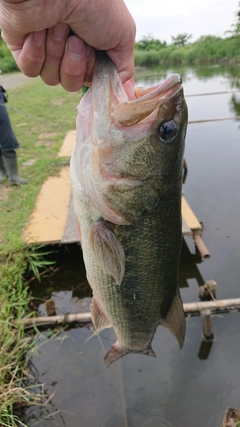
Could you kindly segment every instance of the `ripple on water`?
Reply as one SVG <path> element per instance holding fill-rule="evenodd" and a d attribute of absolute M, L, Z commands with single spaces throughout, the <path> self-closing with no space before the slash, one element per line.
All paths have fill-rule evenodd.
<path fill-rule="evenodd" d="M 166 417 L 163 413 L 159 412 L 155 412 L 147 413 L 149 412 L 146 412 L 139 414 L 138 418 L 135 423 L 134 427 L 136 426 L 141 427 L 178 427 L 178 426 L 170 417 Z"/>

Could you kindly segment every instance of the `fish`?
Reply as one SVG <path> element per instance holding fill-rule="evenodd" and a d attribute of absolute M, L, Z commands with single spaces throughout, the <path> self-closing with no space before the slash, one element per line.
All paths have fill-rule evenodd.
<path fill-rule="evenodd" d="M 151 88 L 135 88 L 133 78 L 123 85 L 115 66 L 104 51 L 98 51 L 96 58 L 91 87 L 79 102 L 76 124 L 76 145 L 72 154 L 70 169 L 74 206 L 87 277 L 93 293 L 91 305 L 91 313 L 95 329 L 99 331 L 105 328 L 114 328 L 117 340 L 107 353 L 104 359 L 106 367 L 126 354 L 132 353 L 143 354 L 156 357 L 151 344 L 158 325 L 164 326 L 175 336 L 181 348 L 183 346 L 186 328 L 183 307 L 178 284 L 179 262 L 182 242 L 181 205 L 182 167 L 188 115 L 180 74 L 172 74 L 163 81 Z"/>

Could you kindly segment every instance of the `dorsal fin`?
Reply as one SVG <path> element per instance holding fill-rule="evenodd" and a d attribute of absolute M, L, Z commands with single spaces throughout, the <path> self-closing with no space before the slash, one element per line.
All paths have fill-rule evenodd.
<path fill-rule="evenodd" d="M 181 297 L 180 293 L 178 288 L 171 305 L 166 317 L 164 317 L 166 318 L 161 320 L 161 324 L 165 327 L 175 336 L 178 341 L 180 348 L 182 348 L 184 342 L 186 329 L 186 324 Z"/>

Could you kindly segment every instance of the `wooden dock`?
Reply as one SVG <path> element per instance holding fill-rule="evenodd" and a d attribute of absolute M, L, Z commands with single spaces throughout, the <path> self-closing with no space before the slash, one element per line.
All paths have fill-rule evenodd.
<path fill-rule="evenodd" d="M 73 205 L 70 178 L 69 174 L 70 170 L 69 166 L 63 168 L 58 176 L 50 177 L 44 183 L 37 198 L 35 208 L 30 218 L 29 222 L 23 231 L 23 238 L 29 244 L 58 244 L 79 242 Z M 197 235 L 201 236 L 202 232 L 202 226 L 193 212 L 186 200 L 182 195 L 182 232 L 184 236 L 193 236 Z M 69 131 L 64 140 L 58 156 L 70 159 L 71 154 L 75 144 L 76 131 Z"/>

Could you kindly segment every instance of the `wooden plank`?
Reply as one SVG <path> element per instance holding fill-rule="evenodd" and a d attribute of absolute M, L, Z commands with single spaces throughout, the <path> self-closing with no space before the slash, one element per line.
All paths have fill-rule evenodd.
<path fill-rule="evenodd" d="M 67 218 L 71 192 L 71 187 L 69 173 L 69 167 L 65 167 L 61 171 L 59 175 L 54 177 L 50 177 L 46 180 L 41 189 L 36 202 L 35 209 L 32 214 L 29 222 L 22 235 L 24 239 L 27 243 L 43 243 L 45 244 L 59 242 L 61 241 L 64 231 Z"/>
<path fill-rule="evenodd" d="M 75 212 L 74 213 L 73 198 L 71 194 L 70 198 L 70 202 L 69 205 L 68 214 L 64 231 L 61 241 L 62 244 L 74 243 L 79 242 L 80 244 L 79 234 L 77 228 L 77 224 Z"/>
<path fill-rule="evenodd" d="M 190 207 L 186 200 L 184 196 L 182 196 L 182 216 L 188 227 L 192 230 L 202 230 L 202 227 L 200 223 Z"/>
<path fill-rule="evenodd" d="M 188 226 L 183 216 L 182 218 L 182 232 L 183 236 L 187 235 L 191 236 L 189 235 L 192 235 L 192 231 L 191 230 Z"/>
<path fill-rule="evenodd" d="M 71 157 L 72 152 L 76 142 L 76 131 L 74 130 L 70 130 L 65 137 L 62 145 L 60 150 L 58 154 L 58 157 Z"/>

